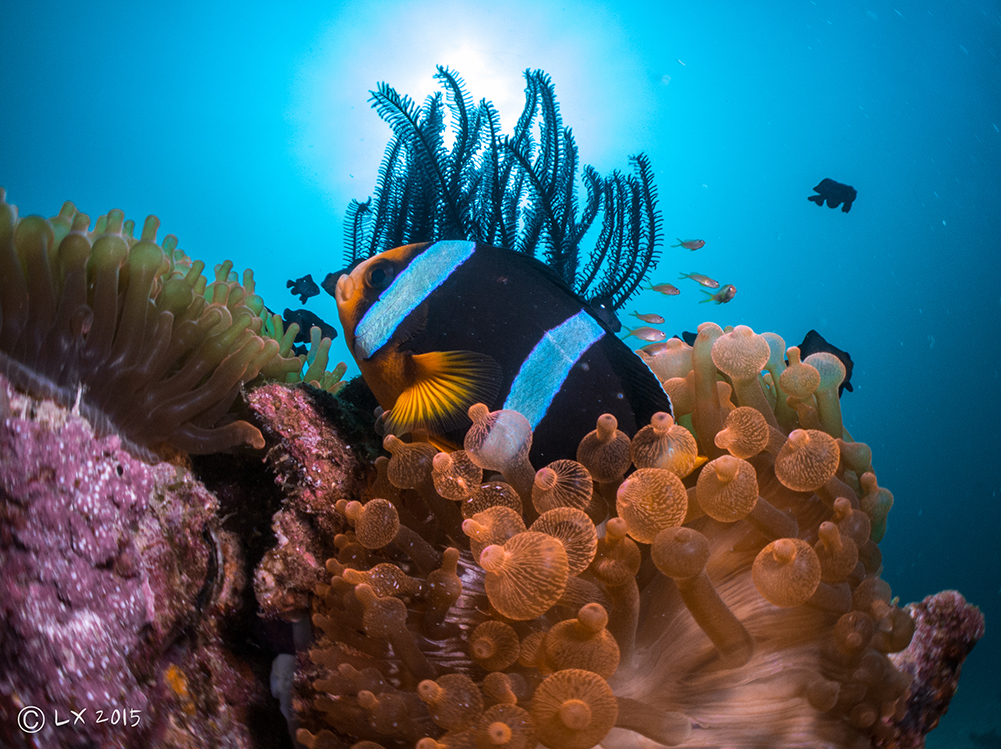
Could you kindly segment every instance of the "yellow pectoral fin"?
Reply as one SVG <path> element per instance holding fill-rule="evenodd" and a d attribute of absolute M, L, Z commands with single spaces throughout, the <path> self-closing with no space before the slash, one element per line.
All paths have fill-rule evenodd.
<path fill-rule="evenodd" d="M 494 359 L 486 355 L 470 351 L 449 351 L 412 355 L 413 380 L 399 396 L 386 419 L 386 428 L 397 436 L 421 427 L 432 434 L 443 434 L 468 423 L 467 409 L 476 402 L 492 403 L 500 389 L 501 369 Z"/>

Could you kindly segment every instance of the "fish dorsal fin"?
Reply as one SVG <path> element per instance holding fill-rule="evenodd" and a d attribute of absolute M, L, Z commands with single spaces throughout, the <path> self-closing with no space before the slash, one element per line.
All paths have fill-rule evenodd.
<path fill-rule="evenodd" d="M 527 253 L 501 248 L 488 248 L 503 253 L 510 263 L 530 269 L 531 272 L 540 276 L 581 302 L 583 304 L 587 304 L 576 293 L 568 282 L 551 266 Z"/>
<path fill-rule="evenodd" d="M 409 432 L 416 428 L 426 429 L 430 434 L 443 434 L 468 424 L 467 412 L 470 406 L 479 402 L 492 404 L 498 394 L 502 375 L 500 367 L 492 357 L 472 351 L 450 351 L 416 354 L 410 357 L 414 371 L 411 383 L 397 399 L 386 419 L 386 429 L 397 435 Z"/>
<path fill-rule="evenodd" d="M 588 301 L 581 297 L 572 287 L 554 268 L 534 257 L 522 252 L 497 248 L 490 249 L 497 249 L 507 255 L 511 263 L 527 268 L 539 277 L 545 280 L 556 290 L 568 296 L 585 310 L 587 314 L 607 331 L 613 334 L 619 332 L 622 326 L 611 303 L 611 297 L 607 297 L 608 303 L 606 316 L 597 312 L 593 304 L 594 300 Z"/>

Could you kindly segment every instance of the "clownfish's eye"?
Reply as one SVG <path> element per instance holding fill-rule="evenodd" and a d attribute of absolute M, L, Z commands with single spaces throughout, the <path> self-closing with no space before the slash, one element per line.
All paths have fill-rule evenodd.
<path fill-rule="evenodd" d="M 373 265 L 368 271 L 366 275 L 366 282 L 369 287 L 378 290 L 382 290 L 388 287 L 393 280 L 394 276 L 392 264 L 383 262 Z"/>

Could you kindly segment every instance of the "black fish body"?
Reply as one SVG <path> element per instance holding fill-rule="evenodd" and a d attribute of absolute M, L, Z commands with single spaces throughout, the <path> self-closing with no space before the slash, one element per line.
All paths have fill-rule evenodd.
<path fill-rule="evenodd" d="M 287 307 L 282 315 L 286 329 L 293 323 L 299 324 L 299 331 L 294 340 L 295 343 L 310 343 L 310 328 L 315 327 L 320 328 L 321 336 L 332 340 L 336 338 L 338 334 L 336 329 L 309 310 L 303 309 L 293 310 Z"/>
<path fill-rule="evenodd" d="M 599 415 L 612 412 L 623 432 L 632 435 L 658 411 L 670 412 L 670 403 L 658 381 L 642 361 L 616 337 L 590 305 L 575 294 L 550 267 L 524 254 L 470 242 L 441 242 L 400 247 L 370 258 L 338 280 L 336 297 L 346 340 L 370 388 L 384 409 L 392 409 L 387 425 L 399 433 L 423 427 L 446 443 L 458 445 L 469 423 L 466 413 L 470 404 L 483 401 L 493 410 L 507 408 L 522 411 L 534 428 L 532 460 L 539 467 L 557 458 L 574 457 L 578 441 L 593 428 Z"/>
<path fill-rule="evenodd" d="M 826 200 L 828 207 L 833 209 L 842 204 L 842 212 L 849 212 L 852 204 L 857 196 L 857 192 L 853 187 L 835 181 L 829 178 L 825 178 L 813 189 L 818 195 L 808 196 L 808 200 L 815 202 L 818 206 L 823 204 Z"/>
<path fill-rule="evenodd" d="M 287 280 L 287 286 L 293 295 L 299 296 L 300 303 L 305 303 L 308 298 L 315 296 L 319 294 L 319 288 L 312 278 L 310 273 L 296 280 Z"/>

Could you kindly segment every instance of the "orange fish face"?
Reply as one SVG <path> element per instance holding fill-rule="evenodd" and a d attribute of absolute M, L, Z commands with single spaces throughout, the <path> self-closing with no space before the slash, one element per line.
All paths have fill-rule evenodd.
<path fill-rule="evenodd" d="M 475 253 L 476 243 L 467 241 L 442 241 L 401 246 L 367 259 L 337 281 L 334 293 L 347 344 L 365 380 L 382 407 L 387 411 L 386 429 L 398 435 L 419 427 L 438 437 L 468 422 L 467 408 L 475 402 L 492 402 L 499 388 L 500 368 L 490 356 L 474 350 L 415 350 L 415 341 L 426 341 L 429 310 L 436 304 L 428 299 Z M 440 330 L 444 322 L 439 311 L 435 320 L 435 330 Z M 460 325 L 465 318 L 453 313 Z"/>
<path fill-rule="evenodd" d="M 346 343 L 376 399 L 385 410 L 391 408 L 406 386 L 406 364 L 390 337 L 376 349 L 373 344 L 358 340 L 358 328 L 366 314 L 403 271 L 431 243 L 419 243 L 394 248 L 367 259 L 338 279 L 334 294 Z"/>
<path fill-rule="evenodd" d="M 411 261 L 428 247 L 430 243 L 419 243 L 394 248 L 367 259 L 354 268 L 350 274 L 343 275 L 338 279 L 334 295 L 346 343 L 359 365 L 364 360 L 371 358 L 375 351 L 356 351 L 356 330 L 366 313 Z"/>

